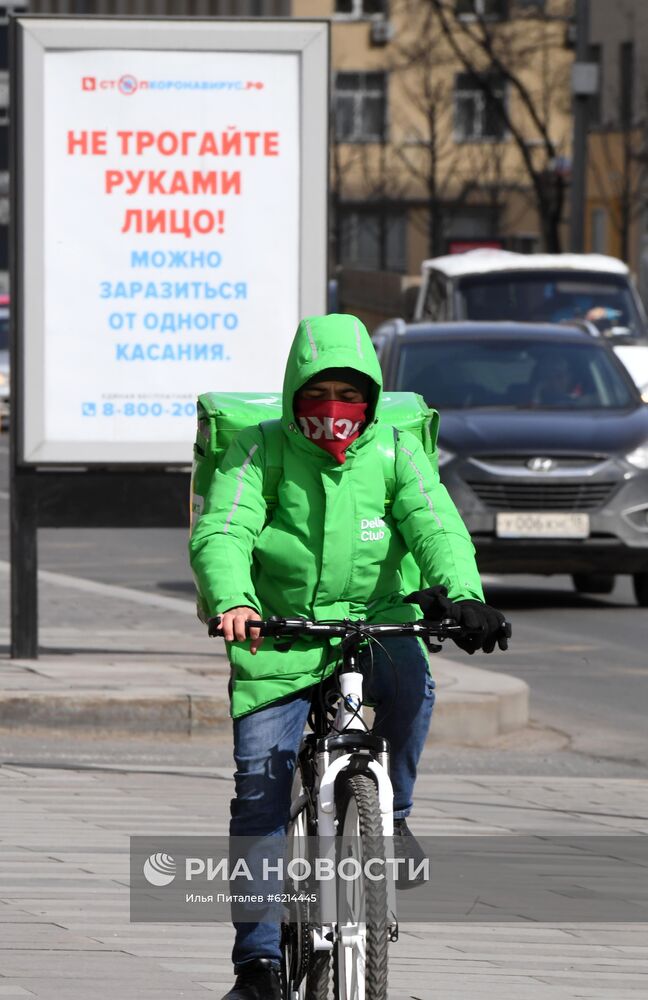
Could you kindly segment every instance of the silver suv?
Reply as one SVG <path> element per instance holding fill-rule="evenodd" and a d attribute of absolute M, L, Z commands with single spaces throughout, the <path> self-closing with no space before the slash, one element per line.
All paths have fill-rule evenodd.
<path fill-rule="evenodd" d="M 406 324 L 401 319 L 380 325 L 373 337 L 383 373 L 385 391 L 414 391 L 441 413 L 437 454 L 440 476 L 457 505 L 476 545 L 480 570 L 507 573 L 571 574 L 578 592 L 610 593 L 617 574 L 631 574 L 638 605 L 648 608 L 648 411 L 627 373 L 603 340 L 569 325 L 458 322 Z"/>

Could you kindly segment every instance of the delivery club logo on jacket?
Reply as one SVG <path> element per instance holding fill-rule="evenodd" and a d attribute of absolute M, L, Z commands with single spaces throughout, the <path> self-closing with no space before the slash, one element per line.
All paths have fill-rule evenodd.
<path fill-rule="evenodd" d="M 385 536 L 385 531 L 386 523 L 384 519 L 379 516 L 374 518 L 362 518 L 360 522 L 360 540 L 363 542 L 381 541 Z"/>

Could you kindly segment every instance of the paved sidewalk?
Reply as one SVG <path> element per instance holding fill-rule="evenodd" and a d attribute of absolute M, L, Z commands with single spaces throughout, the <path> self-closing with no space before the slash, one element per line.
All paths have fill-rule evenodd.
<path fill-rule="evenodd" d="M 203 996 L 221 997 L 230 984 L 231 929 L 226 925 L 129 923 L 128 837 L 137 834 L 225 834 L 232 790 L 231 767 L 132 763 L 93 765 L 90 737 L 82 749 L 82 733 L 104 729 L 103 743 L 111 741 L 110 727 L 164 732 L 165 760 L 173 740 L 192 745 L 196 737 L 229 729 L 225 701 L 227 668 L 221 643 L 208 639 L 194 618 L 191 603 L 48 573 L 41 577 L 41 658 L 33 662 L 0 661 L 0 762 L 12 755 L 12 762 L 0 767 L 0 997 L 59 1000 L 162 1000 Z M 635 924 L 515 923 L 407 924 L 390 953 L 390 1000 L 641 1000 L 648 992 L 648 926 Z M 486 834 L 648 833 L 648 782 L 629 779 L 422 775 L 418 780 L 414 831 L 451 836 Z M 478 669 L 479 657 L 460 665 L 437 656 L 432 661 L 439 694 L 433 729 L 435 739 L 480 740 L 525 724 L 528 711 L 528 687 L 517 680 Z M 69 767 L 32 765 L 17 761 L 23 722 L 67 726 L 79 735 L 78 755 Z M 223 760 L 211 738 L 201 741 L 200 760 Z M 7 605 L 0 578 L 0 619 Z M 74 766 L 81 755 L 85 770 Z"/>
<path fill-rule="evenodd" d="M 228 925 L 129 924 L 128 879 L 128 835 L 225 833 L 232 786 L 229 768 L 182 768 L 180 774 L 143 766 L 77 771 L 12 764 L 0 767 L 0 924 L 0 998 L 39 998 L 43 1000 L 176 1000 L 181 997 L 221 997 L 231 983 L 229 956 L 233 936 Z M 648 925 L 633 924 L 402 924 L 400 939 L 390 950 L 390 1000 L 642 1000 L 648 993 Z M 638 780 L 421 775 L 412 825 L 416 832 L 456 836 L 511 833 L 537 834 L 648 833 L 648 782 Z M 0 752 L 10 733 L 0 733 Z"/>
<path fill-rule="evenodd" d="M 43 571 L 40 575 L 41 624 L 39 660 L 0 660 L 0 726 L 75 726 L 127 730 L 184 733 L 229 728 L 227 689 L 228 667 L 222 640 L 208 639 L 204 627 L 196 620 L 194 603 Z M 525 682 L 507 675 L 478 669 L 479 656 L 464 663 L 451 662 L 438 654 L 432 655 L 432 671 L 438 685 L 431 740 L 477 743 L 525 726 L 529 717 L 529 690 Z M 0 643 L 9 644 L 9 630 L 0 628 Z M 0 578 L 0 588 L 7 582 L 6 564 Z"/>

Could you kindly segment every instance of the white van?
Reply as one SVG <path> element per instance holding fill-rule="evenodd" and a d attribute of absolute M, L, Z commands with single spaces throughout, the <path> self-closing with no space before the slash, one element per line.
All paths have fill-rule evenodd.
<path fill-rule="evenodd" d="M 422 279 L 414 319 L 433 321 L 463 320 L 537 322 L 551 323 L 577 320 L 587 324 L 592 334 L 609 338 L 614 349 L 643 393 L 648 399 L 648 320 L 627 265 L 615 258 L 598 254 L 523 254 L 491 249 L 479 249 L 459 254 L 439 257 L 424 261 L 422 265 Z"/>

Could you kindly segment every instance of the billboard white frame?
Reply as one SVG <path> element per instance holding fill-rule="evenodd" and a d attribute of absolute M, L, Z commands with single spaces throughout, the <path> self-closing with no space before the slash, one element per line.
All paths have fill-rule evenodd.
<path fill-rule="evenodd" d="M 45 327 L 45 253 L 43 235 L 45 215 L 45 165 L 44 76 L 45 58 L 48 52 L 103 50 L 216 51 L 226 53 L 291 53 L 299 59 L 299 244 L 298 317 L 326 312 L 329 82 L 329 21 L 315 20 L 104 18 L 27 16 L 15 19 L 16 47 L 12 87 L 15 215 L 12 306 L 15 312 L 15 324 L 12 420 L 16 422 L 16 461 L 19 466 L 72 467 L 76 466 L 127 467 L 188 465 L 191 449 L 176 441 L 89 441 L 48 439 L 46 425 L 44 351 Z"/>

